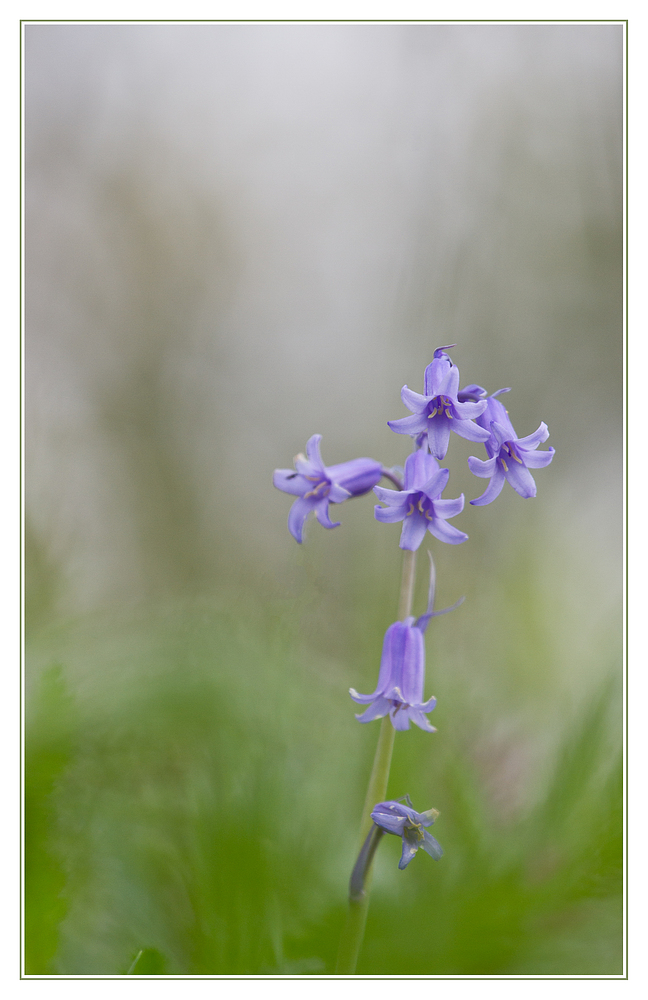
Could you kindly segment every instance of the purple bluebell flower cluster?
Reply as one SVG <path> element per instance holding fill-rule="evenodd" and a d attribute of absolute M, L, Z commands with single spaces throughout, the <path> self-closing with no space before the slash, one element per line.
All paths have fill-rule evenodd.
<path fill-rule="evenodd" d="M 498 497 L 506 480 L 523 499 L 536 496 L 536 484 L 530 471 L 550 465 L 555 449 L 537 450 L 550 434 L 544 422 L 533 434 L 519 438 L 499 397 L 509 389 L 502 389 L 490 395 L 485 388 L 473 382 L 460 389 L 459 370 L 446 352 L 450 347 L 437 348 L 424 374 L 424 394 L 402 387 L 401 398 L 411 415 L 387 423 L 396 434 L 410 436 L 414 448 L 405 461 L 404 474 L 370 458 L 359 458 L 325 467 L 320 452 L 321 435 L 315 434 L 307 442 L 306 453 L 296 456 L 293 469 L 276 469 L 273 480 L 275 487 L 295 497 L 288 518 L 288 529 L 298 543 L 302 542 L 305 522 L 312 513 L 325 529 L 339 526 L 330 518 L 330 506 L 373 491 L 380 503 L 374 506 L 375 519 L 383 523 L 402 523 L 399 546 L 406 551 L 410 573 L 403 607 L 411 607 L 414 555 L 428 533 L 439 541 L 455 546 L 467 540 L 467 534 L 448 522 L 464 510 L 464 494 L 454 499 L 442 497 L 450 476 L 449 469 L 440 467 L 448 452 L 451 432 L 485 447 L 486 459 L 471 456 L 467 461 L 473 475 L 490 480 L 483 494 L 470 502 L 474 507 L 489 504 Z M 437 704 L 434 696 L 424 700 L 425 676 L 425 651 L 424 634 L 431 618 L 454 609 L 434 611 L 435 571 L 430 554 L 430 582 L 427 611 L 417 619 L 410 615 L 391 624 L 385 631 L 377 685 L 373 693 L 364 695 L 350 687 L 351 698 L 365 709 L 355 717 L 362 723 L 388 717 L 394 730 L 408 730 L 412 722 L 425 732 L 436 732 L 427 717 Z M 418 814 L 407 796 L 404 800 L 379 802 L 371 813 L 372 825 L 360 851 L 350 882 L 350 900 L 357 902 L 365 895 L 365 879 L 379 841 L 386 832 L 402 838 L 401 870 L 408 865 L 420 847 L 438 861 L 444 852 L 427 830 L 439 814 L 433 809 Z M 390 481 L 394 489 L 377 485 L 383 476 Z M 382 785 L 371 785 L 386 793 L 387 778 Z M 392 744 L 380 737 L 379 748 Z"/>
<path fill-rule="evenodd" d="M 411 416 L 388 422 L 391 430 L 414 438 L 415 451 L 409 458 L 411 469 L 402 493 L 375 486 L 374 492 L 387 507 L 375 507 L 375 517 L 383 523 L 404 520 L 400 543 L 401 548 L 414 550 L 418 548 L 428 530 L 440 540 L 452 544 L 458 544 L 467 539 L 467 535 L 450 525 L 438 523 L 459 513 L 463 508 L 463 494 L 457 501 L 442 501 L 438 498 L 448 479 L 448 473 L 440 489 L 441 479 L 433 477 L 433 471 L 444 472 L 435 464 L 446 457 L 451 430 L 468 440 L 484 444 L 488 458 L 484 461 L 472 456 L 468 459 L 469 468 L 476 476 L 491 479 L 486 491 L 470 504 L 480 506 L 492 502 L 500 493 L 506 479 L 523 498 L 536 496 L 536 486 L 529 469 L 542 468 L 551 462 L 555 449 L 542 452 L 535 451 L 550 435 L 544 422 L 535 433 L 519 439 L 498 396 L 510 390 L 503 389 L 489 396 L 485 388 L 474 383 L 459 389 L 459 371 L 445 352 L 450 348 L 438 348 L 424 374 L 424 395 L 417 394 L 404 385 L 401 393 L 402 402 L 413 412 Z M 429 480 L 423 484 L 423 476 L 427 471 Z M 418 495 L 405 497 L 404 492 Z"/>
<path fill-rule="evenodd" d="M 302 543 L 305 520 L 312 513 L 325 528 L 338 527 L 340 522 L 331 521 L 329 507 L 373 490 L 384 507 L 375 505 L 375 518 L 383 523 L 403 522 L 399 547 L 413 552 L 418 549 L 428 531 L 438 540 L 455 545 L 467 540 L 468 535 L 447 522 L 464 510 L 464 496 L 444 500 L 441 495 L 449 480 L 449 470 L 441 468 L 438 463 L 446 457 L 451 430 L 467 440 L 484 444 L 488 456 L 485 461 L 471 455 L 467 463 L 475 476 L 491 479 L 485 492 L 470 503 L 474 506 L 488 505 L 499 495 L 506 480 L 521 497 L 528 498 L 536 495 L 536 485 L 529 469 L 545 468 L 552 460 L 555 450 L 536 451 L 550 434 L 544 422 L 533 434 L 518 438 L 505 408 L 497 397 L 509 389 L 503 389 L 489 396 L 483 386 L 472 383 L 459 390 L 459 371 L 444 348 L 438 348 L 424 375 L 424 395 L 417 394 L 404 385 L 401 393 L 402 400 L 412 412 L 411 416 L 387 422 L 393 431 L 413 438 L 414 449 L 405 462 L 405 481 L 402 489 L 388 489 L 377 485 L 383 476 L 398 484 L 391 472 L 372 458 L 359 458 L 329 467 L 325 466 L 320 454 L 321 434 L 312 435 L 307 444 L 306 455 L 295 456 L 295 470 L 276 469 L 272 480 L 277 488 L 296 497 L 288 516 L 288 527 L 296 541 Z"/>
<path fill-rule="evenodd" d="M 402 870 L 408 865 L 420 847 L 435 860 L 439 860 L 444 853 L 440 845 L 425 828 L 431 826 L 439 815 L 437 810 L 432 809 L 419 813 L 414 810 L 407 795 L 407 806 L 400 801 L 389 800 L 376 805 L 371 814 L 371 819 L 380 830 L 401 837 L 403 842 L 401 858 L 398 867 Z"/>

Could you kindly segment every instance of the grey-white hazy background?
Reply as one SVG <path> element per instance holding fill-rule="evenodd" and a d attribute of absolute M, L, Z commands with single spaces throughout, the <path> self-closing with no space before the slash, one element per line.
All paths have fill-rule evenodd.
<path fill-rule="evenodd" d="M 268 488 L 273 467 L 287 465 L 311 433 L 320 431 L 328 464 L 361 454 L 402 463 L 405 441 L 388 432 L 385 421 L 406 414 L 398 395 L 404 382 L 421 392 L 423 370 L 436 346 L 454 343 L 463 382 L 514 386 L 507 403 L 520 436 L 547 421 L 558 454 L 550 470 L 537 475 L 546 535 L 598 583 L 598 603 L 617 602 L 620 588 L 621 472 L 621 242 L 622 28 L 612 25 L 64 25 L 29 25 L 25 31 L 27 494 L 28 537 L 34 551 L 33 591 L 65 614 L 193 585 L 210 588 L 241 560 L 265 565 L 270 580 L 293 556 L 284 529 L 288 500 Z M 502 532 L 526 505 L 506 487 L 506 496 L 481 518 Z M 484 485 L 458 469 L 450 495 L 478 496 Z"/>

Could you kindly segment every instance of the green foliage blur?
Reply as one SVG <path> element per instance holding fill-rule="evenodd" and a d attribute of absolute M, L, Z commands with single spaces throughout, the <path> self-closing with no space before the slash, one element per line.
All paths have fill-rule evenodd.
<path fill-rule="evenodd" d="M 404 382 L 418 392 L 435 347 L 451 343 L 463 384 L 513 388 L 505 403 L 521 437 L 547 421 L 556 459 L 536 475 L 538 498 L 524 501 L 507 485 L 494 505 L 466 508 L 454 522 L 470 539 L 456 548 L 430 540 L 438 574 L 437 609 L 466 602 L 429 625 L 425 695 L 439 698 L 431 719 L 438 733 L 397 733 L 388 794 L 440 812 L 433 831 L 446 853 L 438 863 L 421 852 L 402 873 L 398 838 L 385 836 L 379 847 L 359 976 L 616 976 L 623 971 L 622 542 L 622 28 L 614 25 L 36 25 L 26 26 L 25 813 L 25 972 L 43 976 L 332 975 L 379 724 L 358 725 L 347 689 L 374 690 L 385 629 L 396 619 L 400 572 L 399 527 L 374 521 L 372 494 L 342 505 L 335 531 L 311 522 L 299 547 L 285 529 L 290 498 L 272 489 L 272 474 L 319 432 L 327 465 L 363 455 L 402 466 L 411 443 L 389 431 L 385 421 L 406 415 L 398 395 Z M 452 436 L 448 496 L 478 497 L 486 484 L 468 473 L 469 443 Z M 427 593 L 427 543 L 420 551 L 414 613 L 423 612 Z"/>
<path fill-rule="evenodd" d="M 140 951 L 144 951 L 132 974 L 301 975 L 332 973 L 343 919 L 347 881 L 353 864 L 360 812 L 379 725 L 358 726 L 346 688 L 371 689 L 383 638 L 374 621 L 390 622 L 389 588 L 363 580 L 361 589 L 352 582 L 335 598 L 354 610 L 335 653 L 326 641 L 310 646 L 302 623 L 319 611 L 314 587 L 302 560 L 292 594 L 275 600 L 239 583 L 228 594 L 44 626 L 30 636 L 26 771 L 26 972 L 36 974 L 125 974 Z M 494 575 L 490 588 L 507 592 L 494 609 L 477 596 L 428 630 L 428 688 L 439 697 L 433 737 L 414 729 L 398 736 L 389 788 L 393 798 L 409 792 L 416 806 L 441 810 L 434 832 L 446 851 L 438 864 L 421 853 L 405 872 L 398 871 L 399 841 L 387 836 L 380 847 L 365 942 L 357 972 L 378 975 L 611 975 L 622 970 L 622 788 L 620 675 L 613 622 L 599 634 L 600 680 L 567 708 L 542 634 L 552 626 L 538 583 L 531 601 L 524 552 L 517 551 L 517 569 Z M 484 627 L 478 661 L 461 662 L 473 628 Z M 513 686 L 501 668 L 505 657 L 514 656 L 520 676 Z M 310 525 L 315 564 L 326 558 L 323 542 Z M 419 579 L 419 603 L 424 602 L 425 579 Z M 324 623 L 309 630 L 325 639 Z"/>

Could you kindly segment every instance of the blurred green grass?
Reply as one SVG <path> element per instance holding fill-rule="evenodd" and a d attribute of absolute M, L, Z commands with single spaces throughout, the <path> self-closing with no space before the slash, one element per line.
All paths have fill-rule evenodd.
<path fill-rule="evenodd" d="M 317 565 L 333 533 L 322 539 L 314 533 L 309 556 L 297 555 L 316 581 L 274 597 L 239 583 L 227 592 L 184 601 L 170 600 L 71 619 L 45 618 L 29 633 L 27 674 L 25 932 L 27 974 L 125 974 L 142 950 L 132 974 L 312 975 L 332 973 L 344 913 L 347 880 L 353 863 L 360 809 L 377 737 L 376 726 L 358 726 L 347 691 L 350 683 L 365 691 L 377 670 L 383 627 L 392 620 L 391 591 L 379 576 L 349 575 L 334 599 L 353 610 L 341 620 L 337 642 L 322 641 L 332 627 L 317 584 Z M 442 813 L 434 830 L 446 853 L 438 864 L 421 854 L 405 872 L 398 871 L 399 844 L 386 837 L 380 851 L 359 975 L 614 975 L 622 972 L 622 808 L 620 620 L 603 620 L 591 642 L 599 652 L 576 698 L 556 678 L 562 664 L 551 661 L 554 604 L 559 598 L 538 572 L 532 548 L 516 546 L 514 558 L 497 563 L 486 590 L 467 587 L 468 605 L 434 623 L 428 634 L 428 684 L 439 699 L 433 737 L 414 729 L 397 737 L 389 795 L 410 794 L 417 808 L 437 807 Z"/>

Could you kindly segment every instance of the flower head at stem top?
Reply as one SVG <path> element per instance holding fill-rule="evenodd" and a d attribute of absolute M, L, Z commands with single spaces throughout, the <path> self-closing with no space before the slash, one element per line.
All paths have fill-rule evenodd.
<path fill-rule="evenodd" d="M 504 406 L 496 397 L 509 389 L 503 389 L 487 398 L 487 409 L 478 417 L 478 423 L 491 432 L 485 446 L 489 458 L 484 461 L 472 456 L 468 460 L 469 468 L 474 475 L 491 480 L 484 494 L 469 503 L 479 506 L 491 503 L 500 493 L 506 479 L 520 496 L 527 498 L 535 497 L 537 490 L 535 482 L 529 470 L 542 468 L 550 464 L 555 453 L 554 448 L 539 452 L 535 449 L 549 437 L 548 427 L 543 421 L 534 433 L 523 438 L 518 438 Z"/>
<path fill-rule="evenodd" d="M 321 435 L 315 434 L 307 441 L 306 456 L 299 454 L 294 458 L 295 470 L 277 468 L 273 475 L 273 486 L 297 497 L 290 510 L 288 518 L 288 528 L 297 542 L 302 543 L 304 525 L 309 514 L 314 513 L 320 523 L 326 528 L 338 527 L 340 522 L 331 522 L 329 514 L 329 503 L 341 503 L 350 498 L 367 493 L 380 479 L 383 473 L 382 464 L 369 458 L 359 458 L 329 467 L 324 466 L 320 453 Z"/>
<path fill-rule="evenodd" d="M 436 839 L 429 834 L 425 828 L 431 826 L 439 815 L 437 810 L 431 809 L 421 813 L 414 811 L 409 796 L 405 796 L 406 805 L 401 801 L 389 800 L 376 805 L 370 815 L 374 823 L 381 831 L 402 837 L 403 842 L 401 858 L 398 867 L 402 870 L 409 864 L 420 847 L 435 860 L 439 860 L 444 853 Z"/>
<path fill-rule="evenodd" d="M 375 506 L 375 518 L 384 523 L 403 522 L 399 548 L 415 551 L 419 547 L 427 531 L 441 541 L 451 544 L 459 544 L 468 539 L 468 535 L 447 523 L 447 519 L 456 516 L 464 509 L 464 494 L 455 499 L 440 499 L 449 477 L 449 470 L 440 468 L 435 458 L 423 449 L 418 449 L 409 455 L 405 463 L 404 490 L 397 491 L 375 486 L 374 493 L 388 507 Z"/>
<path fill-rule="evenodd" d="M 350 688 L 350 694 L 354 702 L 370 706 L 361 714 L 355 715 L 359 722 L 366 723 L 388 715 L 395 730 L 409 730 L 411 721 L 427 732 L 436 731 L 425 716 L 435 708 L 436 698 L 432 697 L 424 702 L 423 697 L 425 678 L 425 658 L 424 633 L 431 618 L 447 613 L 462 603 L 463 598 L 450 608 L 438 612 L 433 611 L 435 591 L 435 573 L 433 560 L 430 554 L 430 582 L 427 612 L 416 620 L 411 616 L 402 621 L 395 622 L 387 629 L 384 639 L 377 688 L 373 693 L 366 695 L 359 694 L 354 688 Z"/>
<path fill-rule="evenodd" d="M 411 416 L 387 422 L 391 429 L 397 433 L 410 435 L 417 440 L 421 434 L 426 434 L 430 452 L 436 459 L 443 459 L 447 453 L 451 429 L 462 437 L 474 442 L 485 442 L 489 436 L 484 429 L 473 422 L 486 408 L 486 401 L 461 401 L 459 397 L 459 371 L 445 352 L 445 348 L 438 348 L 434 353 L 433 361 L 426 367 L 424 379 L 424 395 L 419 394 L 404 386 L 401 391 L 401 398 L 406 407 L 413 412 Z"/>

